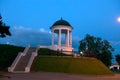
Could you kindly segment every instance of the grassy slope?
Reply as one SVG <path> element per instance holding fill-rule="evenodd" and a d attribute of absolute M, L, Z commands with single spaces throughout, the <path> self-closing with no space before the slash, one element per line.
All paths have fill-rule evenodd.
<path fill-rule="evenodd" d="M 25 49 L 23 47 L 19 47 L 10 45 L 6 45 L 0 44 L 0 70 L 7 70 L 7 66 L 8 68 L 12 63 L 16 56 L 17 56 L 18 52 L 22 51 Z"/>
<path fill-rule="evenodd" d="M 35 71 L 43 71 L 58 72 L 70 73 L 79 74 L 95 75 L 107 75 L 111 74 L 109 75 L 113 74 L 112 72 L 107 69 L 107 67 L 99 61 L 95 59 L 85 58 L 66 58 L 60 57 L 62 58 L 58 57 L 37 57 L 34 61 L 33 65 L 32 66 L 32 70 Z M 22 51 L 25 49 L 22 47 L 20 47 L 8 45 L 0 45 L 0 70 L 7 70 L 7 67 L 11 65 L 16 56 L 17 56 L 18 52 Z M 51 53 L 50 55 L 53 53 L 52 51 L 52 53 L 49 51 L 46 51 Z M 55 54 L 56 56 L 56 53 Z"/>
<path fill-rule="evenodd" d="M 61 72 L 75 74 L 91 75 L 112 75 L 113 73 L 100 61 L 96 59 L 92 58 L 93 59 L 89 58 L 74 58 L 70 57 L 72 58 L 58 57 L 37 57 L 34 61 L 33 65 L 32 66 L 32 71 L 42 71 L 57 72 Z"/>

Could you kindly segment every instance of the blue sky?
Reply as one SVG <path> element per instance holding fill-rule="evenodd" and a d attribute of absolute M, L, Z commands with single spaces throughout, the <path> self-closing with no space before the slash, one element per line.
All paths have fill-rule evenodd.
<path fill-rule="evenodd" d="M 104 39 L 108 40 L 115 49 L 114 55 L 115 54 L 120 53 L 120 23 L 116 21 L 118 20 L 117 19 L 120 15 L 120 0 L 0 0 L 0 14 L 1 12 L 3 22 L 10 26 L 10 30 L 12 34 L 12 35 L 10 38 L 9 36 L 5 38 L 0 38 L 0 43 L 5 43 L 9 42 L 9 43 L 14 45 L 25 46 L 28 44 L 35 47 L 35 46 L 42 45 L 50 45 L 51 43 L 51 37 L 50 28 L 53 24 L 54 22 L 58 20 L 62 17 L 63 19 L 67 21 L 74 27 L 73 32 L 73 47 L 77 50 L 79 42 L 78 41 L 82 39 L 87 33 L 96 37 L 100 37 L 103 39 Z"/>

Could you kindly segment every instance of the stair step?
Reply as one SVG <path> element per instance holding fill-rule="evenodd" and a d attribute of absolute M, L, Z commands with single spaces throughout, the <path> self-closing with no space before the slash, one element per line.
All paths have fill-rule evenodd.
<path fill-rule="evenodd" d="M 18 62 L 14 70 L 14 72 L 25 72 L 25 68 L 27 65 L 32 54 L 33 51 L 34 53 L 36 49 L 34 48 L 29 48 L 29 49 L 25 56 L 22 56 L 20 60 Z"/>

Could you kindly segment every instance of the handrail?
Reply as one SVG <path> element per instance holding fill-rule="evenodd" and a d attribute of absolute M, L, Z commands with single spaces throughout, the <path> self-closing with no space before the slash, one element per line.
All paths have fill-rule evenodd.
<path fill-rule="evenodd" d="M 37 53 L 40 48 L 40 46 L 38 46 L 35 51 Z"/>
<path fill-rule="evenodd" d="M 30 47 L 30 45 L 29 45 L 24 49 L 23 54 L 23 56 L 25 56 L 27 52 Z"/>
<path fill-rule="evenodd" d="M 20 51 L 14 61 L 10 67 L 8 67 L 8 71 L 11 72 L 13 72 L 14 69 L 21 57 L 22 57 L 23 53 L 21 52 Z"/>
<path fill-rule="evenodd" d="M 25 68 L 25 72 L 30 72 L 30 69 L 34 59 L 38 54 L 37 54 L 40 47 L 41 46 L 38 46 L 35 51 L 36 52 L 32 52 L 32 54 L 26 67 Z"/>
<path fill-rule="evenodd" d="M 10 67 L 8 67 L 8 72 L 13 72 L 13 71 L 21 57 L 26 55 L 27 52 L 30 47 L 30 45 L 28 45 L 24 50 L 23 52 L 19 52 L 17 56 Z"/>
<path fill-rule="evenodd" d="M 30 72 L 30 69 L 34 59 L 37 55 L 37 53 L 36 52 L 32 52 L 32 54 L 26 67 L 25 68 L 25 72 Z"/>

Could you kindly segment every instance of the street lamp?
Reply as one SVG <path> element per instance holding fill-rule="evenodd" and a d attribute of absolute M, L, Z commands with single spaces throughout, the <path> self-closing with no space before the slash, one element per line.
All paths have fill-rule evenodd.
<path fill-rule="evenodd" d="M 81 50 L 80 55 L 83 56 L 83 52 Z"/>
<path fill-rule="evenodd" d="M 120 17 L 118 17 L 117 20 L 120 24 Z"/>

